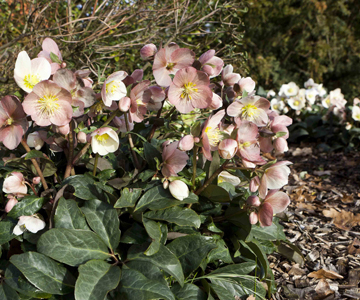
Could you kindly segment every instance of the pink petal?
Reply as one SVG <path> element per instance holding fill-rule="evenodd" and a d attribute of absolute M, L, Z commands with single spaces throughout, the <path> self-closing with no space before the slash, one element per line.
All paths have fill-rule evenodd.
<path fill-rule="evenodd" d="M 171 55 L 171 62 L 176 63 L 175 69 L 182 69 L 184 68 L 192 65 L 195 59 L 195 54 L 192 50 L 185 48 L 179 48 L 181 49 L 176 49 Z"/>
<path fill-rule="evenodd" d="M 209 50 L 203 54 L 199 57 L 199 60 L 202 65 L 204 64 L 213 57 L 214 57 L 215 53 L 215 50 L 211 49 L 212 50 Z"/>
<path fill-rule="evenodd" d="M 240 102 L 236 101 L 234 102 L 228 106 L 227 110 L 227 114 L 230 116 L 235 117 L 239 116 L 244 105 Z"/>
<path fill-rule="evenodd" d="M 175 75 L 173 82 L 176 86 L 181 87 L 190 82 L 192 82 L 196 84 L 194 81 L 194 80 L 197 75 L 197 71 L 195 68 L 191 67 L 186 67 L 186 68 L 179 70 Z"/>
<path fill-rule="evenodd" d="M 285 210 L 290 203 L 290 199 L 288 195 L 283 192 L 279 191 L 275 191 L 274 193 L 270 190 L 265 200 L 264 204 L 267 203 L 271 205 L 273 210 L 273 213 L 276 214 L 281 212 Z"/>
<path fill-rule="evenodd" d="M 208 108 L 211 103 L 212 99 L 212 93 L 211 89 L 207 86 L 197 86 L 198 91 L 191 94 L 192 99 L 191 100 L 191 104 L 196 108 Z"/>
<path fill-rule="evenodd" d="M 273 209 L 271 205 L 271 204 L 264 202 L 260 208 L 259 213 L 259 220 L 262 227 L 267 226 L 271 226 L 273 217 Z"/>
<path fill-rule="evenodd" d="M 24 131 L 21 125 L 17 125 L 13 124 L 13 125 L 5 127 L 0 129 L 0 139 L 7 148 L 11 150 L 15 149 L 20 143 L 22 138 L 24 134 Z"/>

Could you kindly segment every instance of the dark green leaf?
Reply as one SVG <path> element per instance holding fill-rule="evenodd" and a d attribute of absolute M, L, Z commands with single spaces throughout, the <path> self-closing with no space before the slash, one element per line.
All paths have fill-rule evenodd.
<path fill-rule="evenodd" d="M 146 218 L 174 223 L 180 226 L 191 226 L 197 228 L 199 228 L 201 224 L 200 217 L 191 209 L 175 206 L 170 208 L 164 209 L 162 210 L 150 211 L 144 214 Z"/>
<path fill-rule="evenodd" d="M 214 151 L 213 153 L 212 160 L 210 164 L 209 169 L 208 178 L 210 178 L 214 172 L 218 169 L 219 169 L 221 163 L 220 162 L 220 157 L 218 151 Z"/>
<path fill-rule="evenodd" d="M 64 180 L 62 184 L 63 187 L 66 184 L 73 186 L 75 190 L 74 195 L 79 198 L 85 200 L 90 200 L 99 199 L 106 200 L 106 197 L 104 197 L 103 192 L 96 184 L 95 180 L 90 177 L 86 175 L 74 175 L 76 176 L 71 176 Z"/>
<path fill-rule="evenodd" d="M 131 269 L 134 269 L 138 271 L 143 274 L 143 275 L 149 279 L 158 281 L 164 283 L 164 285 L 167 285 L 167 283 L 162 272 L 158 267 L 153 264 L 149 262 L 143 261 L 138 261 L 134 260 L 127 263 L 126 262 L 126 266 Z"/>
<path fill-rule="evenodd" d="M 9 213 L 8 216 L 12 218 L 16 219 L 21 216 L 30 216 L 39 211 L 43 205 L 45 201 L 45 198 L 41 197 L 33 196 L 27 196 L 17 203 Z"/>
<path fill-rule="evenodd" d="M 5 283 L 1 283 L 3 284 L 0 284 L 0 299 L 3 300 L 18 300 L 20 299 L 18 295 L 15 290 L 14 290 L 9 286 Z"/>
<path fill-rule="evenodd" d="M 99 260 L 91 260 L 79 267 L 79 275 L 75 287 L 75 296 L 76 300 L 97 300 L 104 299 L 109 291 L 115 289 L 119 283 L 121 274 L 121 269 L 117 266 L 113 266 L 103 261 Z"/>
<path fill-rule="evenodd" d="M 171 287 L 171 290 L 175 296 L 177 300 L 205 300 L 207 299 L 207 295 L 197 286 L 196 285 L 187 283 L 182 287 L 177 283 Z"/>
<path fill-rule="evenodd" d="M 0 245 L 4 244 L 13 239 L 15 236 L 13 233 L 13 229 L 15 225 L 15 224 L 9 221 L 3 221 L 0 221 Z"/>
<path fill-rule="evenodd" d="M 152 240 L 152 241 L 149 247 L 145 252 L 146 255 L 150 256 L 154 254 L 159 251 L 160 247 L 160 243 L 162 236 L 161 228 L 160 223 L 150 220 L 144 217 L 143 218 L 143 222 L 145 229 Z"/>
<path fill-rule="evenodd" d="M 75 282 L 75 278 L 70 274 L 66 268 L 46 256 L 36 252 L 27 252 L 25 253 L 11 256 L 10 262 L 14 264 L 33 285 L 45 292 L 51 294 L 58 294 L 60 295 L 69 293 L 73 291 Z"/>
<path fill-rule="evenodd" d="M 224 276 L 227 274 L 236 275 L 246 275 L 250 273 L 254 270 L 256 266 L 256 262 L 246 262 L 238 264 L 234 264 L 219 268 L 211 272 L 209 277 L 220 274 Z"/>
<path fill-rule="evenodd" d="M 70 199 L 66 200 L 65 198 L 61 197 L 59 200 L 54 217 L 55 227 L 58 228 L 77 229 L 90 230 L 87 224 L 84 216 L 77 204 L 74 200 Z"/>
<path fill-rule="evenodd" d="M 162 161 L 162 157 L 159 151 L 151 144 L 147 142 L 143 144 L 144 150 L 144 156 L 146 161 L 149 165 L 149 168 L 153 170 L 157 170 L 155 158 L 156 158 L 160 161 Z"/>
<path fill-rule="evenodd" d="M 85 205 L 81 208 L 83 213 L 84 213 L 88 223 L 93 231 L 95 231 L 102 239 L 108 247 L 112 250 L 116 249 L 119 243 L 120 239 L 119 219 L 116 210 L 110 205 L 106 203 L 99 200 L 92 200 L 85 202 Z"/>
<path fill-rule="evenodd" d="M 274 219 L 274 222 L 270 225 L 272 226 L 262 227 L 258 225 L 252 225 L 251 230 L 251 234 L 255 239 L 260 240 L 268 240 L 272 241 L 277 240 L 286 240 L 286 237 L 283 231 L 283 227 L 278 223 L 278 220 Z"/>
<path fill-rule="evenodd" d="M 142 192 L 142 189 L 138 188 L 131 189 L 127 188 L 124 188 L 121 193 L 121 196 L 117 201 L 114 206 L 116 208 L 130 207 L 134 207 L 136 202 L 140 196 Z"/>
<path fill-rule="evenodd" d="M 232 264 L 233 262 L 228 248 L 224 240 L 222 239 L 218 240 L 216 240 L 216 245 L 217 247 L 209 252 L 209 254 L 207 258 L 208 263 L 212 262 L 216 262 L 220 260 L 225 263 Z"/>
<path fill-rule="evenodd" d="M 137 222 L 133 223 L 132 227 L 127 230 L 122 234 L 120 242 L 122 243 L 129 244 L 142 244 L 150 240 L 147 233 L 144 228 L 137 223 L 135 223 Z"/>
<path fill-rule="evenodd" d="M 221 202 L 223 203 L 230 202 L 230 200 L 229 193 L 224 189 L 219 186 L 215 185 L 209 185 L 201 194 L 201 196 L 206 198 L 214 202 Z"/>
<path fill-rule="evenodd" d="M 43 152 L 36 150 L 32 150 L 25 155 L 25 159 L 28 160 L 34 158 L 40 158 L 44 157 Z"/>
<path fill-rule="evenodd" d="M 72 266 L 77 266 L 84 263 L 89 260 L 94 259 L 107 259 L 110 255 L 107 247 L 97 234 L 86 230 L 77 230 L 61 228 L 54 228 L 43 234 L 40 238 L 37 245 L 38 251 L 56 260 Z"/>

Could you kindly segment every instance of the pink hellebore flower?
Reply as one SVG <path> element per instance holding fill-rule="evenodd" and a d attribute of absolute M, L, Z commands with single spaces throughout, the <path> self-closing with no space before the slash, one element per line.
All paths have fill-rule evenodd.
<path fill-rule="evenodd" d="M 146 104 L 143 102 L 144 92 L 149 88 L 147 87 L 151 84 L 149 80 L 144 80 L 136 85 L 135 87 L 131 89 L 130 96 L 131 102 L 130 113 L 130 117 L 131 121 L 138 123 L 142 122 L 144 119 L 144 115 L 146 114 L 147 110 Z"/>
<path fill-rule="evenodd" d="M 202 135 L 203 153 L 205 157 L 207 160 L 212 161 L 211 151 L 215 151 L 218 150 L 218 146 L 221 141 L 224 137 L 223 133 L 220 131 L 219 126 L 222 119 L 225 115 L 225 110 L 223 109 L 218 112 L 207 120 L 204 125 Z"/>
<path fill-rule="evenodd" d="M 112 129 L 108 127 L 104 127 L 96 130 L 91 134 L 92 138 L 91 141 L 91 145 L 93 153 L 99 153 L 99 155 L 103 156 L 109 153 L 113 153 L 114 152 L 118 149 L 119 145 L 119 138 L 116 132 Z"/>
<path fill-rule="evenodd" d="M 131 104 L 131 99 L 128 97 L 122 97 L 124 98 L 120 99 L 119 104 L 119 110 L 123 112 L 127 112 L 130 108 Z"/>
<path fill-rule="evenodd" d="M 12 210 L 12 209 L 18 202 L 18 201 L 14 196 L 10 195 L 6 198 L 8 198 L 8 201 L 5 207 L 5 212 L 8 213 Z"/>
<path fill-rule="evenodd" d="M 221 141 L 218 147 L 218 150 L 221 157 L 225 159 L 230 159 L 234 157 L 238 149 L 238 144 L 236 140 L 230 139 L 226 139 Z"/>
<path fill-rule="evenodd" d="M 153 66 L 153 74 L 155 78 L 157 84 L 163 87 L 168 87 L 172 83 L 171 79 L 170 74 L 174 75 L 181 69 L 188 67 L 192 65 L 195 59 L 195 53 L 189 49 L 185 48 L 181 48 L 175 43 L 171 43 L 166 46 L 155 54 Z"/>
<path fill-rule="evenodd" d="M 218 95 L 214 93 L 213 94 L 212 100 L 208 108 L 214 110 L 218 109 L 223 106 L 223 102 L 222 98 Z"/>
<path fill-rule="evenodd" d="M 242 92 L 246 91 L 249 94 L 254 91 L 255 87 L 255 81 L 250 78 L 252 77 L 247 77 L 245 78 L 241 78 L 238 83 Z"/>
<path fill-rule="evenodd" d="M 4 193 L 12 194 L 16 195 L 19 194 L 23 194 L 21 195 L 27 194 L 27 186 L 26 186 L 23 174 L 19 172 L 12 172 L 9 176 L 5 178 L 2 189 Z"/>
<path fill-rule="evenodd" d="M 47 80 L 46 80 L 39 83 L 34 87 L 32 92 L 26 96 L 23 105 L 25 113 L 31 115 L 32 120 L 36 122 L 37 125 L 42 126 L 47 126 L 52 124 L 59 126 L 65 125 L 69 123 L 72 117 L 72 98 L 70 93 L 55 83 Z"/>
<path fill-rule="evenodd" d="M 50 63 L 51 67 L 51 74 L 55 74 L 56 71 L 61 68 L 64 63 L 63 64 L 63 59 L 60 51 L 55 41 L 50 38 L 45 38 L 43 41 L 42 46 L 42 50 L 38 55 L 38 57 L 42 57 L 44 58 Z M 51 59 L 50 55 L 51 53 L 55 54 L 58 58 L 58 62 L 55 62 Z"/>
<path fill-rule="evenodd" d="M 127 92 L 126 86 L 125 85 L 123 81 L 128 75 L 126 72 L 122 71 L 118 71 L 110 75 L 106 80 L 103 85 L 101 92 L 101 96 L 105 106 L 110 107 L 112 103 L 112 101 L 118 101 L 122 98 L 126 96 Z"/>
<path fill-rule="evenodd" d="M 144 91 L 143 99 L 143 103 L 145 103 L 147 107 L 148 110 L 153 111 L 157 111 L 161 108 L 162 104 L 162 103 L 165 98 L 166 97 L 165 92 L 161 87 L 157 86 L 152 86 L 150 87 Z"/>
<path fill-rule="evenodd" d="M 240 74 L 236 73 L 233 73 L 233 67 L 232 65 L 228 65 L 223 69 L 222 74 L 222 80 L 225 86 L 232 86 L 240 80 L 241 78 Z"/>
<path fill-rule="evenodd" d="M 140 51 L 140 55 L 143 60 L 147 60 L 151 58 L 155 55 L 157 51 L 157 47 L 153 44 L 152 43 L 144 45 Z"/>
<path fill-rule="evenodd" d="M 259 189 L 259 194 L 261 198 L 265 198 L 265 197 L 267 193 L 267 189 L 279 189 L 281 188 L 288 183 L 288 178 L 291 171 L 288 165 L 292 164 L 291 162 L 287 161 L 282 161 L 274 164 L 267 168 L 261 178 L 261 181 Z"/>
<path fill-rule="evenodd" d="M 3 142 L 4 146 L 11 150 L 15 149 L 19 144 L 23 136 L 28 128 L 28 122 L 24 111 L 21 103 L 16 96 L 6 96 L 0 100 L 0 141 Z"/>
<path fill-rule="evenodd" d="M 250 224 L 256 224 L 258 220 L 261 226 L 263 227 L 267 226 L 271 226 L 273 218 L 273 215 L 281 212 L 285 210 L 290 203 L 290 199 L 289 199 L 288 195 L 283 192 L 276 190 L 270 190 L 268 194 L 264 200 L 261 204 L 257 212 L 252 212 L 250 215 Z"/>
<path fill-rule="evenodd" d="M 268 120 L 268 116 L 266 112 L 270 107 L 270 103 L 267 99 L 256 96 L 250 96 L 243 98 L 240 101 L 236 101 L 229 105 L 227 112 L 229 116 L 233 116 L 238 120 L 246 120 L 255 123 L 258 127 L 266 126 Z"/>
<path fill-rule="evenodd" d="M 208 76 L 204 72 L 198 71 L 192 67 L 189 67 L 182 69 L 177 72 L 169 89 L 168 94 L 169 102 L 174 105 L 179 112 L 184 113 L 188 113 L 192 111 L 196 108 L 207 108 L 211 104 L 213 95 L 212 91 L 209 87 L 210 81 Z"/>
<path fill-rule="evenodd" d="M 222 70 L 224 64 L 223 60 L 216 56 L 215 55 L 215 50 L 211 49 L 206 52 L 200 56 L 199 61 L 200 62 L 202 66 L 201 70 L 207 73 L 211 79 L 212 78 L 218 76 Z"/>
<path fill-rule="evenodd" d="M 261 161 L 262 159 L 260 155 L 260 150 L 257 139 L 258 133 L 258 128 L 253 122 L 243 121 L 238 128 L 237 135 L 236 139 L 238 143 L 238 156 L 242 157 L 251 162 Z"/>
<path fill-rule="evenodd" d="M 189 158 L 189 156 L 184 152 L 178 149 L 179 142 L 174 142 L 164 146 L 162 154 L 163 164 L 161 171 L 164 176 L 167 177 L 173 176 L 177 176 L 177 173 L 183 170 L 183 169 L 186 165 Z"/>
<path fill-rule="evenodd" d="M 191 135 L 187 135 L 183 137 L 182 137 L 179 142 L 178 148 L 182 151 L 188 151 L 192 149 L 193 149 L 194 145 L 194 137 Z"/>
<path fill-rule="evenodd" d="M 49 62 L 44 58 L 36 58 L 31 61 L 26 51 L 21 51 L 18 56 L 15 65 L 14 74 L 14 78 L 18 86 L 26 92 L 29 93 L 31 92 L 36 84 L 43 80 L 47 80 L 51 75 L 51 67 Z"/>

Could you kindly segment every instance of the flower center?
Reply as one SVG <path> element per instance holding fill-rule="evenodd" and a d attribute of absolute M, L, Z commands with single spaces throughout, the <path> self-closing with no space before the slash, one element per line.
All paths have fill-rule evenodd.
<path fill-rule="evenodd" d="M 105 89 L 106 87 L 106 94 L 114 94 L 117 90 L 118 89 L 120 88 L 120 82 L 115 80 L 113 81 L 112 81 L 106 84 Z"/>
<path fill-rule="evenodd" d="M 174 67 L 176 64 L 177 63 L 168 63 L 166 67 L 167 70 L 171 71 Z"/>
<path fill-rule="evenodd" d="M 241 114 L 243 118 L 252 117 L 256 114 L 258 113 L 258 108 L 255 106 L 251 104 L 249 104 L 245 105 L 242 109 L 242 113 Z"/>
<path fill-rule="evenodd" d="M 27 88 L 32 89 L 33 89 L 34 86 L 39 82 L 40 82 L 40 79 L 38 75 L 33 74 L 29 74 L 24 77 L 24 84 Z"/>
<path fill-rule="evenodd" d="M 294 105 L 297 106 L 301 103 L 300 102 L 296 100 L 295 102 L 294 100 Z"/>
<path fill-rule="evenodd" d="M 9 126 L 13 124 L 14 122 L 14 120 L 10 117 L 6 120 L 5 125 L 5 126 Z"/>
<path fill-rule="evenodd" d="M 187 82 L 189 83 L 184 84 L 183 89 L 183 93 L 182 91 L 181 98 L 183 98 L 187 97 L 191 100 L 192 99 L 191 94 L 195 92 L 198 92 L 198 89 L 196 88 L 196 84 L 191 82 Z"/>
<path fill-rule="evenodd" d="M 213 129 L 213 128 L 209 126 L 205 128 L 205 133 L 207 134 L 209 141 L 210 145 L 215 147 L 219 144 L 222 137 L 221 133 L 219 129 L 220 128 L 217 128 Z"/>
<path fill-rule="evenodd" d="M 108 139 L 109 139 L 109 135 L 106 133 L 102 135 L 96 135 L 95 137 L 97 141 L 101 144 L 105 144 Z"/>
<path fill-rule="evenodd" d="M 54 95 L 52 94 L 48 94 L 50 95 L 45 95 L 37 101 L 39 110 L 41 115 L 45 115 L 50 116 L 54 115 L 54 113 L 58 110 L 60 106 L 57 102 L 59 99 Z"/>
<path fill-rule="evenodd" d="M 293 88 L 289 88 L 288 91 L 288 93 L 293 93 L 294 91 L 294 89 Z"/>
<path fill-rule="evenodd" d="M 327 100 L 326 98 L 326 102 L 329 106 L 330 104 L 330 98 L 328 98 Z"/>
<path fill-rule="evenodd" d="M 279 106 L 276 104 L 277 105 L 273 105 L 273 107 L 276 111 L 277 110 Z"/>

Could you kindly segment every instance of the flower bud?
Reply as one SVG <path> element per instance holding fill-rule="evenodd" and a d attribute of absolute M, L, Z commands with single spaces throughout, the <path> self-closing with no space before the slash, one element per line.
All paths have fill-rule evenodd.
<path fill-rule="evenodd" d="M 87 136 L 85 132 L 80 131 L 79 133 L 78 131 L 77 138 L 77 139 L 79 143 L 87 143 Z"/>
<path fill-rule="evenodd" d="M 150 44 L 144 45 L 140 51 L 140 55 L 143 60 L 146 60 L 154 56 L 157 51 L 157 47 L 153 44 L 152 43 Z"/>
<path fill-rule="evenodd" d="M 119 107 L 120 111 L 125 112 L 127 112 L 130 108 L 131 103 L 131 99 L 128 97 L 122 97 L 124 98 L 120 99 L 119 103 Z"/>
<path fill-rule="evenodd" d="M 222 141 L 221 141 L 218 147 L 218 150 L 221 157 L 225 159 L 229 159 L 233 158 L 237 151 L 238 147 L 237 141 L 232 139 L 226 139 Z"/>
<path fill-rule="evenodd" d="M 257 207 L 261 205 L 261 204 L 260 200 L 258 196 L 252 195 L 253 196 L 249 196 L 247 200 L 247 203 L 248 205 Z"/>
<path fill-rule="evenodd" d="M 37 150 L 40 150 L 44 144 L 44 142 L 40 137 L 39 132 L 35 131 L 35 132 L 30 133 L 27 138 L 27 143 L 29 147 L 34 148 Z"/>
<path fill-rule="evenodd" d="M 14 206 L 18 203 L 18 201 L 15 197 L 11 196 L 7 198 L 9 199 L 5 207 L 5 212 L 8 213 L 9 213 Z"/>
<path fill-rule="evenodd" d="M 260 180 L 258 176 L 257 176 L 253 178 L 252 178 L 249 185 L 249 188 L 251 192 L 256 192 L 258 189 L 260 185 Z"/>
<path fill-rule="evenodd" d="M 163 183 L 163 188 L 166 189 L 169 187 L 169 181 L 167 180 L 166 179 Z"/>
<path fill-rule="evenodd" d="M 32 180 L 33 184 L 35 185 L 39 184 L 41 180 L 40 177 L 34 177 Z"/>
<path fill-rule="evenodd" d="M 256 212 L 251 212 L 249 216 L 249 218 L 250 224 L 255 225 L 258 221 L 258 216 Z"/>
<path fill-rule="evenodd" d="M 288 151 L 288 145 L 287 141 L 283 138 L 280 137 L 280 138 L 275 139 L 274 143 L 273 141 L 273 145 L 275 149 L 278 153 L 283 153 Z"/>
<path fill-rule="evenodd" d="M 247 91 L 245 92 L 249 93 L 253 91 L 254 91 L 255 87 L 255 81 L 250 78 L 252 77 L 248 77 L 244 78 L 241 78 L 239 82 L 240 87 L 242 91 Z"/>
<path fill-rule="evenodd" d="M 223 106 L 223 102 L 222 98 L 218 95 L 214 93 L 213 94 L 212 100 L 209 106 L 210 109 L 215 110 Z"/>
<path fill-rule="evenodd" d="M 194 139 L 192 135 L 187 135 L 180 139 L 178 147 L 181 151 L 187 151 L 191 150 L 194 146 Z"/>
<path fill-rule="evenodd" d="M 181 201 L 188 197 L 189 195 L 189 191 L 188 187 L 185 183 L 180 180 L 174 180 L 176 181 L 171 182 L 169 186 L 170 193 L 171 193 L 174 198 Z"/>

